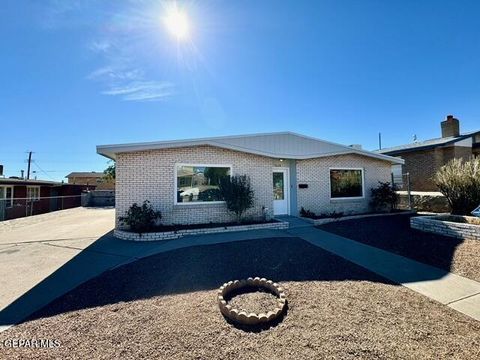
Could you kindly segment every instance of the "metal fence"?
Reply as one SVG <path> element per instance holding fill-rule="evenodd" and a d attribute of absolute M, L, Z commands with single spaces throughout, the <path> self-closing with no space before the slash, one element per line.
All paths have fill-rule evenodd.
<path fill-rule="evenodd" d="M 402 193 L 406 192 L 406 202 L 403 201 L 402 196 L 400 198 L 400 207 L 406 208 L 412 211 L 412 201 L 411 188 L 410 173 L 400 173 L 392 172 L 392 184 L 395 186 L 396 190 Z"/>
<path fill-rule="evenodd" d="M 77 207 L 81 206 L 81 199 L 82 195 L 69 195 L 65 196 L 54 196 L 30 198 L 4 198 L 0 199 L 0 221 L 35 215 L 66 209 Z"/>

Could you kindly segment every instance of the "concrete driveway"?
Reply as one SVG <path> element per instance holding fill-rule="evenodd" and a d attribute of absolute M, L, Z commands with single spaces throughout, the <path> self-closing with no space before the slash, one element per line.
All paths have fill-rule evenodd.
<path fill-rule="evenodd" d="M 223 234 L 215 234 L 197 237 L 187 237 L 173 241 L 147 242 L 133 242 L 116 239 L 112 234 L 114 223 L 114 209 L 76 208 L 10 221 L 0 222 L 0 331 L 20 322 L 58 297 L 73 289 L 84 282 L 110 269 L 156 253 L 194 245 L 202 245 L 267 237 L 282 236 L 279 231 L 269 230 Z"/>
<path fill-rule="evenodd" d="M 111 231 L 114 226 L 114 209 L 86 208 L 76 208 L 56 212 L 8 221 L 0 223 L 0 288 L 0 325 L 6 325 L 7 319 L 13 321 L 27 313 L 29 305 L 33 303 L 29 299 L 28 304 L 21 304 L 24 309 L 11 311 L 5 310 L 13 303 L 72 260 L 88 247 Z M 91 269 L 85 269 L 85 274 L 104 271 L 106 267 L 110 267 L 125 260 L 125 256 L 120 256 L 116 254 L 101 254 L 93 252 L 88 252 L 88 256 L 82 256 L 85 263 L 89 265 Z M 71 281 L 63 281 L 66 286 Z M 98 262 L 100 266 L 94 264 Z"/>

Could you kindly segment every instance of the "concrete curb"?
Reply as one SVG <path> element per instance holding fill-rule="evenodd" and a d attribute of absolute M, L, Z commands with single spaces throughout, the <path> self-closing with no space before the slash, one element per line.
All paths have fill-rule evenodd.
<path fill-rule="evenodd" d="M 346 220 L 359 219 L 373 217 L 382 217 L 398 215 L 405 215 L 416 214 L 416 211 L 407 211 L 403 212 L 389 213 L 367 214 L 344 216 L 337 218 L 312 219 L 308 218 L 303 218 L 302 216 L 302 219 L 311 223 L 315 226 L 333 222 L 346 221 Z"/>
<path fill-rule="evenodd" d="M 283 230 L 289 228 L 289 223 L 285 221 L 279 221 L 262 224 L 242 225 L 227 226 L 223 227 L 188 229 L 175 231 L 142 233 L 142 234 L 116 229 L 114 231 L 114 236 L 121 240 L 134 241 L 157 241 L 177 239 L 187 235 L 199 235 L 219 233 L 255 230 L 270 229 Z"/>

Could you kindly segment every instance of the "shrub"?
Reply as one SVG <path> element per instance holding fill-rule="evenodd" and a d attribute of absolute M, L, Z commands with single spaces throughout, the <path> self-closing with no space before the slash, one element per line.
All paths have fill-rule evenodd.
<path fill-rule="evenodd" d="M 309 210 L 305 210 L 303 206 L 302 208 L 301 206 L 300 215 L 302 217 L 314 219 L 318 216 L 313 212 Z"/>
<path fill-rule="evenodd" d="M 145 232 L 149 230 L 155 225 L 155 221 L 161 218 L 161 212 L 153 209 L 149 201 L 145 200 L 141 207 L 136 203 L 132 204 L 124 216 L 119 217 L 119 221 L 124 224 L 128 225 L 132 231 L 140 233 Z"/>
<path fill-rule="evenodd" d="M 383 210 L 393 211 L 397 206 L 399 199 L 398 195 L 396 192 L 395 186 L 393 186 L 388 182 L 379 182 L 378 188 L 371 188 L 371 199 L 370 204 L 374 211 L 385 211 Z"/>
<path fill-rule="evenodd" d="M 442 167 L 435 175 L 435 181 L 440 191 L 447 198 L 453 214 L 458 215 L 469 215 L 480 203 L 480 158 L 472 158 L 466 162 L 462 159 L 454 159 Z"/>
<path fill-rule="evenodd" d="M 323 215 L 327 218 L 334 218 L 334 219 L 343 217 L 344 216 L 344 212 L 338 212 L 334 211 L 329 213 L 323 214 L 321 215 Z"/>
<path fill-rule="evenodd" d="M 340 218 L 344 216 L 344 212 L 339 212 L 333 211 L 329 213 L 322 213 L 318 215 L 312 211 L 308 210 L 306 210 L 302 207 L 301 206 L 300 215 L 302 217 L 314 219 L 335 218 Z"/>
<path fill-rule="evenodd" d="M 221 177 L 219 187 L 222 198 L 225 200 L 228 210 L 235 213 L 238 222 L 240 222 L 244 213 L 254 205 L 254 192 L 251 186 L 250 179 L 247 175 L 237 176 Z"/>

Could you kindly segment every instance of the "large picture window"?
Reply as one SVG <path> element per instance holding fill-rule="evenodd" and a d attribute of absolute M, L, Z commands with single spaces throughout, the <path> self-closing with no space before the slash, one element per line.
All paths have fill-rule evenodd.
<path fill-rule="evenodd" d="M 224 201 L 221 197 L 219 189 L 220 179 L 223 177 L 230 176 L 232 167 L 223 165 L 192 165 L 176 164 L 176 203 L 191 203 L 214 202 Z"/>
<path fill-rule="evenodd" d="M 330 177 L 331 197 L 332 199 L 345 198 L 358 198 L 363 197 L 363 169 L 330 169 Z"/>

